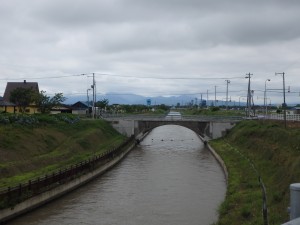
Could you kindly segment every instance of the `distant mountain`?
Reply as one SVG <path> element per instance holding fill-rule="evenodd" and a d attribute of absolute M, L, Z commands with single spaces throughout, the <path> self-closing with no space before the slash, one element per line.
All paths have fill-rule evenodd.
<path fill-rule="evenodd" d="M 147 105 L 147 102 L 150 98 L 151 104 L 152 105 L 157 105 L 164 104 L 170 106 L 176 106 L 177 104 L 184 105 L 195 104 L 200 105 L 201 101 L 198 96 L 194 95 L 187 95 L 173 96 L 165 97 L 167 96 L 148 97 L 132 94 L 106 93 L 108 94 L 102 95 L 97 95 L 97 101 L 105 99 L 109 99 L 109 104 L 127 104 L 131 105 L 134 104 L 138 104 Z M 78 101 L 87 101 L 87 96 L 81 95 L 83 96 L 64 96 L 68 98 L 67 99 L 65 103 L 68 104 L 72 104 Z M 211 105 L 215 102 L 210 100 L 207 103 L 207 105 Z M 225 102 L 223 102 L 219 101 L 218 105 L 225 105 Z M 234 105 L 233 101 L 228 103 L 229 107 Z M 92 100 L 92 96 L 90 96 L 89 100 L 91 101 Z M 245 105 L 245 103 L 241 103 L 241 105 Z M 207 100 L 205 99 L 203 98 L 203 100 Z M 239 103 L 234 103 L 237 104 Z"/>

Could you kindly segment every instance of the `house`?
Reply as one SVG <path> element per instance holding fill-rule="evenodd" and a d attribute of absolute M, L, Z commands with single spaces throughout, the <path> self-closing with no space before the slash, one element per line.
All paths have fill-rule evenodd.
<path fill-rule="evenodd" d="M 295 107 L 291 110 L 293 110 L 293 114 L 300 114 L 300 107 Z"/>
<path fill-rule="evenodd" d="M 72 108 L 70 106 L 64 105 L 60 105 L 62 106 L 55 106 L 51 108 L 50 113 L 50 114 L 54 114 L 67 113 L 72 113 Z"/>
<path fill-rule="evenodd" d="M 11 108 L 13 113 L 15 108 L 16 107 L 14 103 L 7 102 L 3 100 L 3 97 L 0 97 L 0 113 L 3 112 L 8 112 L 9 108 L 10 110 Z"/>
<path fill-rule="evenodd" d="M 28 82 L 25 80 L 22 82 L 7 82 L 7 84 L 2 101 L 0 105 L 0 108 L 4 109 L 4 112 L 15 113 L 17 113 L 21 111 L 15 104 L 10 102 L 10 97 L 12 92 L 18 88 L 31 89 L 35 92 L 39 93 L 39 87 L 37 82 Z M 26 106 L 25 112 L 31 114 L 39 112 L 38 108 L 37 107 L 33 101 L 27 108 Z"/>
<path fill-rule="evenodd" d="M 71 106 L 72 110 L 72 114 L 80 115 L 84 115 L 85 116 L 90 114 L 91 112 L 91 106 L 87 103 L 89 102 L 85 102 L 79 101 L 77 102 L 72 105 Z"/>

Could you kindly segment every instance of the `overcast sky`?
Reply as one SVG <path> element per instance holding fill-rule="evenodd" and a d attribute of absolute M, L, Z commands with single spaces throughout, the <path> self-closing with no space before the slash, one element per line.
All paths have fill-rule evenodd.
<path fill-rule="evenodd" d="M 92 83 L 91 73 L 95 74 L 98 95 L 112 92 L 137 94 L 147 96 L 191 94 L 209 93 L 209 99 L 215 99 L 215 89 L 217 98 L 221 100 L 226 97 L 226 80 L 231 80 L 228 88 L 231 99 L 237 101 L 247 95 L 248 81 L 245 77 L 248 72 L 252 73 L 251 88 L 254 92 L 254 103 L 263 103 L 263 94 L 266 82 L 267 89 L 278 89 L 268 91 L 268 100 L 273 104 L 282 102 L 283 75 L 275 76 L 275 72 L 285 72 L 286 89 L 291 91 L 286 95 L 286 103 L 300 103 L 300 0 L 294 0 L 180 0 L 18 0 L 0 0 L 0 95 L 3 95 L 7 81 L 24 81 L 39 82 L 40 89 L 45 91 L 50 95 L 61 92 L 66 96 L 85 94 Z"/>

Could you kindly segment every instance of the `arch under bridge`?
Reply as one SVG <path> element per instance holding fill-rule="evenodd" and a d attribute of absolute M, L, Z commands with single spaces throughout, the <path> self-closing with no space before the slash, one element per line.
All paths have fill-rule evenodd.
<path fill-rule="evenodd" d="M 136 135 L 134 136 L 138 138 L 153 129 L 160 126 L 167 125 L 177 125 L 185 127 L 192 130 L 199 135 L 207 140 L 219 138 L 225 135 L 227 131 L 233 127 L 238 121 L 242 120 L 242 117 L 234 117 L 200 116 L 183 116 L 179 118 L 166 117 L 158 116 L 115 116 L 113 117 L 106 117 L 105 120 L 111 122 L 112 126 L 121 133 L 127 136 Z"/>

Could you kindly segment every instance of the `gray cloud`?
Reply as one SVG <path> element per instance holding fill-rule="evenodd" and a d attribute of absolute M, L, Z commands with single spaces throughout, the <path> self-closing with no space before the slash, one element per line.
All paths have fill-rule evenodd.
<path fill-rule="evenodd" d="M 130 92 L 147 95 L 178 93 L 202 93 L 208 90 L 212 93 L 215 86 L 224 91 L 225 86 L 223 77 L 242 77 L 231 81 L 231 87 L 236 99 L 242 94 L 247 85 L 244 75 L 248 72 L 254 73 L 252 86 L 258 90 L 264 89 L 264 81 L 276 72 L 285 70 L 287 74 L 287 84 L 300 91 L 299 83 L 300 61 L 298 61 L 300 52 L 300 37 L 299 16 L 300 2 L 295 0 L 238 1 L 168 0 L 153 1 L 143 0 L 91 0 L 87 1 L 55 0 L 30 0 L 26 1 L 13 0 L 0 3 L 0 46 L 1 50 L 0 61 L 0 93 L 4 91 L 6 81 L 10 79 L 37 77 L 41 78 L 56 75 L 77 74 L 93 72 L 136 76 L 136 79 L 123 77 L 103 76 L 98 75 L 100 93 L 115 91 Z M 83 81 L 78 77 L 71 79 L 40 79 L 41 88 L 51 92 L 84 93 L 89 86 L 88 77 Z M 168 80 L 142 79 L 148 77 L 170 77 L 221 78 L 223 79 L 183 80 Z M 281 81 L 278 77 L 271 83 L 275 87 L 280 87 Z M 291 97 L 295 101 L 299 101 L 296 91 Z"/>

